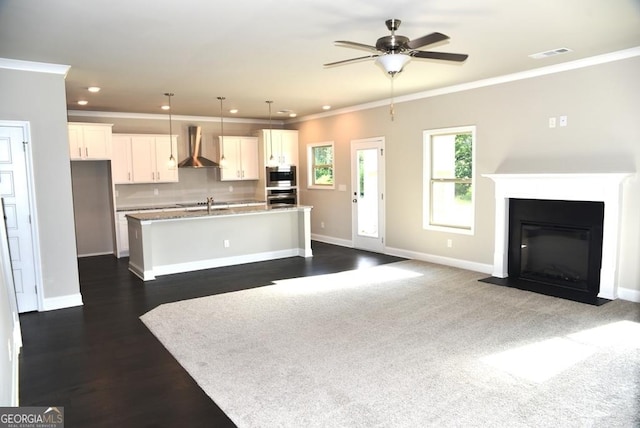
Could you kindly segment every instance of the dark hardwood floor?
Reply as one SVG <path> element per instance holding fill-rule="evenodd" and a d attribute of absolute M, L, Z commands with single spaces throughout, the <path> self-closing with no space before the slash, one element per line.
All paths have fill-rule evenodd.
<path fill-rule="evenodd" d="M 165 276 L 145 284 L 127 270 L 128 258 L 118 259 L 112 256 L 99 256 L 79 259 L 80 283 L 84 306 L 40 313 L 28 313 L 20 316 L 24 344 L 20 359 L 20 406 L 64 406 L 66 427 L 231 427 L 235 426 L 145 327 L 138 317 L 160 304 L 268 285 L 272 280 L 330 273 L 399 261 L 404 259 L 326 244 L 314 241 L 312 245 L 314 257 L 307 259 L 299 257 Z"/>

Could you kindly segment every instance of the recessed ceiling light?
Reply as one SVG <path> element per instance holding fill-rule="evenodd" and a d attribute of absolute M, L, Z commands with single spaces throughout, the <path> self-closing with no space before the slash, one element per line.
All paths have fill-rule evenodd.
<path fill-rule="evenodd" d="M 92 86 L 93 87 L 88 87 L 88 91 L 94 93 L 96 93 L 100 91 L 101 89 L 100 87 Z"/>
<path fill-rule="evenodd" d="M 288 114 L 292 111 L 287 109 L 283 109 L 276 112 L 279 114 Z"/>
<path fill-rule="evenodd" d="M 322 108 L 324 110 L 330 110 L 331 108 L 331 106 L 329 105 L 323 105 Z"/>
<path fill-rule="evenodd" d="M 168 105 L 162 105 L 161 108 L 163 110 L 170 110 L 170 106 Z"/>
<path fill-rule="evenodd" d="M 84 100 L 80 100 L 76 103 L 83 106 L 88 104 L 88 101 Z"/>
<path fill-rule="evenodd" d="M 529 55 L 527 55 L 531 58 L 535 59 L 539 59 L 557 55 L 564 54 L 570 52 L 572 52 L 572 50 L 567 48 L 557 48 L 559 49 L 548 50 L 550 51 L 541 52 Z"/>
<path fill-rule="evenodd" d="M 289 117 L 293 117 L 292 118 L 297 116 L 297 114 L 293 112 L 291 112 L 290 114 L 289 112 Z"/>
<path fill-rule="evenodd" d="M 234 114 L 238 113 L 238 109 L 231 109 L 230 108 L 229 113 Z"/>

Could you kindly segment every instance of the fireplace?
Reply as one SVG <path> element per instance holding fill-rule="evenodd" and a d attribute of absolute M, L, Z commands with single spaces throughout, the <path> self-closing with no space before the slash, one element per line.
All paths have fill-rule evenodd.
<path fill-rule="evenodd" d="M 586 251 L 593 258 L 598 257 L 600 266 L 598 273 L 592 273 L 591 269 L 596 269 L 597 265 L 590 262 L 587 271 L 587 279 L 574 280 L 571 286 L 565 281 L 561 287 L 568 289 L 588 289 L 587 295 L 591 296 L 595 292 L 598 298 L 612 300 L 618 298 L 617 271 L 618 265 L 619 229 L 621 206 L 621 182 L 632 173 L 500 173 L 482 175 L 495 181 L 495 235 L 494 258 L 492 277 L 497 279 L 514 280 L 510 265 L 522 265 L 522 248 L 520 248 L 520 260 L 516 262 L 510 250 L 510 234 L 511 200 L 515 199 L 588 203 L 597 202 L 603 213 L 601 221 L 601 237 L 589 244 L 589 248 L 601 239 L 600 253 L 583 247 L 583 243 L 573 242 L 572 252 Z M 544 219 L 525 223 L 525 235 L 534 242 L 526 241 L 527 249 L 548 254 L 550 246 L 556 246 L 552 241 L 582 240 L 586 232 L 591 242 L 595 235 L 600 233 L 597 226 L 571 225 L 571 221 L 575 214 L 568 215 L 569 219 Z M 530 255 L 525 250 L 525 279 L 530 283 L 536 283 L 544 289 L 544 283 L 539 276 L 553 276 L 552 272 L 542 273 L 529 271 L 539 269 L 537 262 L 532 264 L 527 259 Z M 595 279 L 599 279 L 598 291 L 594 291 L 592 283 Z M 580 271 L 584 269 L 579 264 L 570 270 Z M 560 211 L 542 208 L 537 210 L 543 212 Z M 578 272 L 577 276 L 581 276 L 585 273 Z M 557 272 L 554 276 L 563 276 Z M 528 269 L 527 264 L 533 269 Z"/>
<path fill-rule="evenodd" d="M 602 235 L 604 215 L 604 203 L 587 201 L 564 201 L 510 198 L 509 203 L 508 274 L 508 280 L 500 282 L 519 288 L 588 303 L 596 304 L 602 301 L 598 299 L 602 254 Z"/>

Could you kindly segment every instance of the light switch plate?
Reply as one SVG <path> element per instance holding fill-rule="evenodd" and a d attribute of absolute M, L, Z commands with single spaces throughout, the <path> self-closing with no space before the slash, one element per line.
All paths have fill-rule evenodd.
<path fill-rule="evenodd" d="M 566 127 L 568 123 L 568 119 L 567 116 L 560 116 L 559 125 L 561 127 Z"/>

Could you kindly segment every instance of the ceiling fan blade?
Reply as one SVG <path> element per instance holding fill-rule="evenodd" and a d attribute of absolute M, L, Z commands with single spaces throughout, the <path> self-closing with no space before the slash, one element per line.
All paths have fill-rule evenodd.
<path fill-rule="evenodd" d="M 411 49 L 415 49 L 442 41 L 449 39 L 449 37 L 443 34 L 438 32 L 432 33 L 419 38 L 409 41 L 406 45 Z"/>
<path fill-rule="evenodd" d="M 446 60 L 448 61 L 463 62 L 468 58 L 468 54 L 461 54 L 441 52 L 423 51 L 412 51 L 408 54 L 413 57 L 428 59 Z"/>
<path fill-rule="evenodd" d="M 366 59 L 375 58 L 379 56 L 380 55 L 374 54 L 376 55 L 371 55 L 343 60 L 325 64 L 322 66 L 327 67 L 329 67 L 351 63 L 361 61 Z"/>
<path fill-rule="evenodd" d="M 365 50 L 374 52 L 378 52 L 377 48 L 374 46 L 364 44 L 355 42 L 345 41 L 336 41 L 333 43 L 337 46 Z"/>

